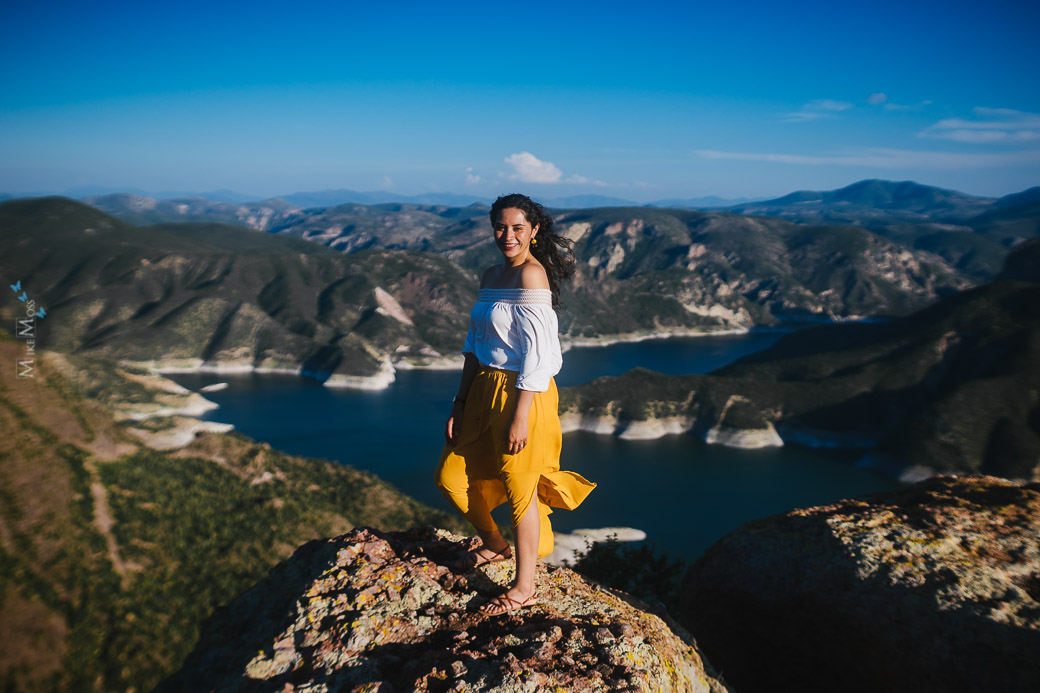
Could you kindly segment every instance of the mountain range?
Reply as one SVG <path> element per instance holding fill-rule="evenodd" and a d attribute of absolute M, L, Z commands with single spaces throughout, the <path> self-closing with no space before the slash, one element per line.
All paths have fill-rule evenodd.
<path fill-rule="evenodd" d="M 975 282 L 991 280 L 999 270 L 1010 246 L 1040 233 L 1040 186 L 1000 198 L 981 197 L 906 181 L 865 180 L 834 191 L 800 191 L 772 200 L 750 201 L 739 204 L 717 198 L 663 200 L 643 206 L 604 196 L 581 196 L 545 201 L 562 215 L 575 208 L 620 207 L 696 210 L 781 218 L 794 223 L 819 226 L 858 225 L 908 248 L 936 254 Z M 158 199 L 129 194 L 115 194 L 85 198 L 92 205 L 133 224 L 204 221 L 243 225 L 262 230 L 290 231 L 301 224 L 322 223 L 326 218 L 340 216 L 343 210 L 370 206 L 387 213 L 457 208 L 472 209 L 476 218 L 490 200 L 476 201 L 471 197 L 434 195 L 411 197 L 342 191 L 328 191 L 321 193 L 291 195 L 259 202 L 224 202 L 201 198 Z M 392 223 L 399 227 L 406 219 Z"/>
<path fill-rule="evenodd" d="M 896 476 L 912 480 L 938 472 L 983 473 L 1012 478 L 1040 478 L 1040 408 L 1036 394 L 1040 389 L 1040 239 L 1034 239 L 1015 248 L 998 280 L 945 298 L 913 314 L 891 321 L 825 326 L 790 334 L 765 351 L 748 356 L 709 375 L 671 376 L 642 369 L 561 391 L 561 416 L 582 421 L 603 432 L 657 421 L 660 429 L 689 430 L 711 441 L 743 446 L 790 443 L 829 447 L 862 447 L 869 451 L 863 462 Z"/>
<path fill-rule="evenodd" d="M 477 273 L 500 257 L 489 235 L 486 209 L 403 205 L 352 205 L 301 211 L 288 222 L 270 224 L 267 233 L 232 225 L 203 222 L 136 226 L 66 198 L 31 198 L 0 202 L 0 272 L 12 281 L 22 280 L 48 312 L 40 336 L 50 348 L 102 355 L 172 367 L 271 368 L 302 372 L 332 383 L 385 387 L 397 367 L 434 364 L 457 356 L 477 286 Z M 904 314 L 972 284 L 968 276 L 932 253 L 909 249 L 856 226 L 805 226 L 774 218 L 636 207 L 575 210 L 557 215 L 559 232 L 573 241 L 578 270 L 562 295 L 561 330 L 565 341 L 603 340 L 662 333 L 679 334 L 766 326 L 791 313 L 836 317 Z M 0 315 L 12 319 L 19 304 L 6 292 L 0 302 Z"/>
<path fill-rule="evenodd" d="M 363 192 L 347 189 L 332 189 L 317 191 L 291 193 L 265 198 L 224 189 L 204 192 L 172 191 L 149 192 L 138 188 L 114 188 L 99 186 L 78 186 L 59 193 L 42 191 L 18 194 L 0 193 L 0 201 L 24 197 L 47 197 L 56 195 L 92 202 L 114 196 L 129 196 L 164 201 L 178 201 L 201 200 L 239 205 L 277 205 L 280 201 L 299 208 L 324 207 L 346 204 L 370 204 L 401 203 L 427 205 L 466 206 L 473 204 L 490 205 L 494 198 L 477 195 L 446 192 L 433 192 L 414 195 L 405 195 L 382 190 Z M 579 208 L 605 206 L 652 206 L 702 209 L 747 203 L 764 198 L 723 198 L 716 196 L 667 199 L 644 203 L 618 197 L 594 194 L 581 194 L 561 197 L 538 197 L 539 201 L 551 208 Z"/>
<path fill-rule="evenodd" d="M 905 252 L 901 244 L 890 243 L 863 229 L 851 227 L 805 227 L 774 219 L 645 207 L 613 207 L 562 211 L 556 215 L 562 229 L 575 239 L 580 268 L 596 263 L 597 280 L 608 274 L 632 278 L 665 272 L 664 283 L 653 290 L 668 299 L 674 329 L 697 328 L 698 322 L 684 313 L 704 313 L 702 297 L 711 297 L 717 310 L 728 309 L 727 318 L 714 322 L 727 327 L 745 327 L 758 321 L 753 304 L 770 303 L 769 309 L 798 310 L 842 316 L 906 310 L 892 296 L 905 291 L 918 292 L 909 285 L 937 281 L 938 287 L 921 287 L 926 300 L 941 291 L 961 288 L 976 276 L 970 271 L 957 268 L 940 253 L 915 249 L 903 259 L 915 267 L 895 269 L 887 279 L 903 285 L 902 289 L 864 288 L 869 262 L 876 260 L 879 267 L 892 263 L 878 258 L 879 253 L 891 259 Z M 298 236 L 346 252 L 377 248 L 436 252 L 476 272 L 497 258 L 487 230 L 487 209 L 482 206 L 454 207 L 402 204 L 363 205 L 351 204 L 294 211 L 226 206 L 218 215 L 209 204 L 179 216 L 236 223 L 253 220 L 254 227 L 271 233 Z M 832 243 L 834 276 L 861 260 L 858 271 L 840 277 L 808 276 L 810 265 L 795 252 L 796 268 L 783 256 L 795 246 L 815 246 Z M 670 328 L 646 320 L 626 326 L 602 326 L 584 332 L 606 334 Z M 124 205 L 109 205 L 108 210 L 139 224 L 161 218 Z M 707 287 L 723 272 L 733 281 L 728 292 Z M 590 273 L 580 269 L 575 291 L 579 294 Z M 675 275 L 697 286 L 685 289 L 675 286 Z M 713 244 L 727 247 L 728 258 L 717 255 Z M 780 300 L 774 294 L 787 292 L 793 283 L 795 292 Z M 857 260 L 859 246 L 872 249 Z M 687 294 L 683 300 L 673 300 L 676 291 Z M 752 242 L 778 235 L 763 245 Z M 964 255 L 949 251 L 951 258 L 962 259 Z M 635 255 L 643 259 L 634 266 L 630 261 Z M 695 265 L 699 277 L 688 276 Z M 857 292 L 874 295 L 860 300 Z M 762 288 L 763 281 L 780 288 Z M 1000 265 L 1002 251 L 992 261 Z M 692 252 L 698 259 L 681 257 Z M 701 249 L 705 238 L 712 243 Z"/>
<path fill-rule="evenodd" d="M 1035 188 L 999 198 L 972 195 L 908 181 L 896 182 L 870 178 L 832 191 L 801 190 L 776 198 L 724 198 L 716 196 L 689 198 L 669 198 L 648 202 L 639 202 L 614 196 L 586 194 L 557 197 L 537 196 L 538 200 L 550 208 L 567 209 L 609 206 L 645 206 L 684 209 L 724 209 L 736 212 L 801 215 L 813 210 L 816 214 L 854 210 L 856 214 L 870 213 L 872 218 L 885 219 L 885 214 L 919 213 L 932 216 L 934 212 L 941 211 L 960 217 L 1011 201 L 1018 197 L 1037 194 Z M 473 204 L 490 204 L 493 198 L 470 194 L 439 192 L 405 195 L 388 191 L 361 192 L 348 189 L 332 189 L 284 194 L 269 198 L 262 198 L 229 190 L 201 192 L 175 191 L 149 192 L 134 188 L 110 188 L 98 186 L 81 186 L 64 191 L 59 195 L 92 202 L 112 196 L 125 195 L 149 198 L 159 201 L 177 201 L 202 200 L 240 205 L 277 205 L 276 199 L 298 208 L 327 207 L 345 204 L 372 204 L 399 203 L 423 205 L 466 206 Z M 0 193 L 0 199 L 54 196 L 54 191 L 18 194 Z M 834 218 L 815 220 L 841 221 Z"/>

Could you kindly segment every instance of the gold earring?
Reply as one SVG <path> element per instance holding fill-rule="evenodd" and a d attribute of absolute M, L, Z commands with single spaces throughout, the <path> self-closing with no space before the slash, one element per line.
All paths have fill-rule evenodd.
<path fill-rule="evenodd" d="M 532 238 L 531 243 L 533 245 L 537 244 L 537 240 L 536 238 Z"/>

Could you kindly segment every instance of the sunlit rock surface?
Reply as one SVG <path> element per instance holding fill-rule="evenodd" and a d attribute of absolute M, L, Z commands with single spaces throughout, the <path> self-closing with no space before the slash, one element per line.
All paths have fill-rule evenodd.
<path fill-rule="evenodd" d="M 246 594 L 219 611 L 204 625 L 198 645 L 180 672 L 162 684 L 158 690 L 279 691 L 726 691 L 703 661 L 689 635 L 628 596 L 603 589 L 567 569 L 540 565 L 537 576 L 540 605 L 494 618 L 480 614 L 477 608 L 511 582 L 513 561 L 494 563 L 460 575 L 449 567 L 475 544 L 441 530 L 422 528 L 400 533 L 382 533 L 362 527 L 338 538 L 307 543 Z"/>
<path fill-rule="evenodd" d="M 781 680 L 786 691 L 1040 691 L 1040 483 L 1018 483 L 987 476 L 939 476 L 900 492 L 879 494 L 801 510 L 749 523 L 718 542 L 690 569 L 683 586 L 683 615 L 707 654 L 740 693 L 775 690 Z"/>

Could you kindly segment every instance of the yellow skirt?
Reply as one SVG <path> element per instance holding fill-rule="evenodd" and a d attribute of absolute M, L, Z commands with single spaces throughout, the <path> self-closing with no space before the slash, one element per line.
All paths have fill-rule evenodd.
<path fill-rule="evenodd" d="M 562 435 L 558 412 L 558 392 L 553 378 L 546 392 L 535 393 L 528 418 L 528 442 L 524 449 L 514 455 L 508 453 L 508 433 L 519 395 L 515 387 L 517 372 L 481 366 L 468 392 L 459 432 L 454 445 L 445 445 L 436 473 L 436 485 L 448 499 L 479 531 L 498 530 L 489 512 L 505 502 L 510 502 L 514 528 L 527 511 L 533 498 L 537 498 L 540 519 L 539 558 L 548 555 L 553 550 L 553 535 L 548 517 L 552 508 L 575 509 L 596 485 L 577 473 L 560 471 L 559 460 L 562 443 Z"/>

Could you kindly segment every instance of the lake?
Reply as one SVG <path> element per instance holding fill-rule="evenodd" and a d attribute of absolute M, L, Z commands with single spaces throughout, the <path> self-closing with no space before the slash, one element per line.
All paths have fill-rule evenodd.
<path fill-rule="evenodd" d="M 795 508 L 827 503 L 854 495 L 899 488 L 904 484 L 855 465 L 859 452 L 814 450 L 797 446 L 746 451 L 705 444 L 693 435 L 676 435 L 648 441 L 630 441 L 583 432 L 565 434 L 560 467 L 579 473 L 599 485 L 576 511 L 555 511 L 551 518 L 556 531 L 612 526 L 636 527 L 646 532 L 649 540 L 684 560 L 694 560 L 717 539 L 747 521 Z M 290 454 L 329 459 L 373 472 L 417 500 L 450 511 L 450 507 L 433 485 L 433 473 L 443 445 L 443 425 L 458 385 L 459 371 L 401 370 L 394 385 L 382 392 L 327 388 L 312 380 L 283 374 L 176 374 L 169 377 L 192 390 L 217 382 L 228 382 L 229 388 L 203 395 L 221 406 L 201 418 L 233 424 L 240 432 Z M 564 366 L 556 381 L 561 388 L 604 375 L 618 375 L 638 365 L 671 374 L 710 372 L 744 355 L 766 348 L 782 336 L 781 331 L 754 331 L 748 334 L 664 339 L 596 347 L 576 347 L 564 353 Z"/>

